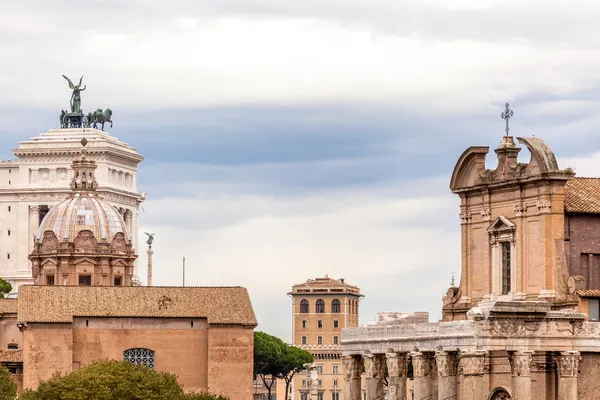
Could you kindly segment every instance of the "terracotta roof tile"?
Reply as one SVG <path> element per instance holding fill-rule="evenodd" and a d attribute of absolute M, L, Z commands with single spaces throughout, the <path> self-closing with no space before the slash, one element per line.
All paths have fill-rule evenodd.
<path fill-rule="evenodd" d="M 565 210 L 568 212 L 593 213 L 600 213 L 600 178 L 573 178 L 566 183 L 565 190 Z"/>
<path fill-rule="evenodd" d="M 17 313 L 18 301 L 19 300 L 15 299 L 0 298 L 0 315 L 2 314 L 13 313 Z"/>
<path fill-rule="evenodd" d="M 0 362 L 22 362 L 22 349 L 17 349 L 19 350 L 0 350 Z"/>
<path fill-rule="evenodd" d="M 236 324 L 256 326 L 257 322 L 247 290 L 241 287 L 93 287 L 71 286 L 42 286 L 27 285 L 19 287 L 18 312 L 18 320 L 22 322 L 71 322 L 73 317 L 204 317 L 212 324 Z"/>
<path fill-rule="evenodd" d="M 580 297 L 600 297 L 600 290 L 581 290 L 577 291 L 577 293 Z"/>

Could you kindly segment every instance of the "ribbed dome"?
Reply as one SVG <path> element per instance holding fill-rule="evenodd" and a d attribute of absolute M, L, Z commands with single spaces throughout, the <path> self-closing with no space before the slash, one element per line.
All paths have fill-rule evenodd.
<path fill-rule="evenodd" d="M 36 236 L 36 241 L 41 241 L 45 231 L 53 231 L 56 235 L 59 241 L 67 240 L 72 242 L 79 232 L 83 230 L 87 230 L 91 231 L 98 242 L 106 241 L 110 242 L 116 234 L 122 232 L 125 236 L 126 240 L 130 240 L 125 223 L 123 219 L 116 209 L 105 200 L 97 196 L 92 192 L 83 191 L 73 193 L 71 197 L 58 204 L 49 211 L 41 223 Z"/>

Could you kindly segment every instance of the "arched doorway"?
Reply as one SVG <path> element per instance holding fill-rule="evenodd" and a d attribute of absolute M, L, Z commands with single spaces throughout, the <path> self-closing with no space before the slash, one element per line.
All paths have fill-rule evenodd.
<path fill-rule="evenodd" d="M 492 390 L 488 398 L 490 400 L 511 400 L 512 398 L 507 389 L 506 389 L 502 387 L 497 387 Z"/>

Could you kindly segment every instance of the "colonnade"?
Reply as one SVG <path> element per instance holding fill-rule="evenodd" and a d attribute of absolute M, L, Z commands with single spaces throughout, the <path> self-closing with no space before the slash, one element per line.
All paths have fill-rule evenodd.
<path fill-rule="evenodd" d="M 485 376 L 486 359 L 488 352 L 484 350 L 472 351 L 442 351 L 353 355 L 343 357 L 344 389 L 344 400 L 363 400 L 362 395 L 361 378 L 364 367 L 366 400 L 384 400 L 384 382 L 386 365 L 388 373 L 388 400 L 407 400 L 407 375 L 409 363 L 409 355 L 412 362 L 414 400 L 477 400 L 488 399 L 490 389 Z M 508 357 L 512 375 L 510 392 L 512 400 L 531 400 L 531 367 L 534 351 L 508 351 Z M 577 374 L 580 355 L 578 351 L 567 351 L 556 354 L 558 389 L 558 400 L 577 400 Z M 461 392 L 458 391 L 459 369 L 462 373 Z"/>

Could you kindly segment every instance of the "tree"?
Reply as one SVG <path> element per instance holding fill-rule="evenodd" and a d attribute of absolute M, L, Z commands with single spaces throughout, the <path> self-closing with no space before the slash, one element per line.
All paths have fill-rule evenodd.
<path fill-rule="evenodd" d="M 0 298 L 4 298 L 4 295 L 10 293 L 12 290 L 12 285 L 7 281 L 1 278 L 0 279 Z"/>
<path fill-rule="evenodd" d="M 0 366 L 0 400 L 14 400 L 17 396 L 17 386 L 13 380 L 11 379 L 11 375 L 8 369 L 4 366 Z"/>
<path fill-rule="evenodd" d="M 90 365 L 64 376 L 57 374 L 47 381 L 41 383 L 36 391 L 26 390 L 21 397 L 22 400 L 161 400 L 165 399 L 182 400 L 228 400 L 221 397 L 216 397 L 206 394 L 185 394 L 182 387 L 178 383 L 175 375 L 154 370 L 142 365 L 136 365 L 128 361 L 102 361 Z"/>
<path fill-rule="evenodd" d="M 255 332 L 254 363 L 254 375 L 260 377 L 264 385 L 267 390 L 269 399 L 271 398 L 271 393 L 275 378 L 282 378 L 286 383 L 285 400 L 287 400 L 288 396 L 289 386 L 295 374 L 305 369 L 303 364 L 312 363 L 313 359 L 312 355 L 308 352 L 299 348 L 285 344 L 281 339 L 263 332 Z"/>

